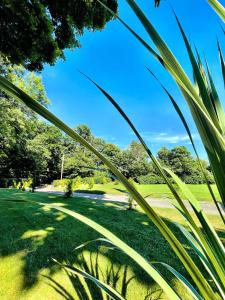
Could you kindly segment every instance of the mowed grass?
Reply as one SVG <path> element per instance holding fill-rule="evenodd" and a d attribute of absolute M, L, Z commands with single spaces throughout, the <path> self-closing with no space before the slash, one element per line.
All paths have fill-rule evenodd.
<path fill-rule="evenodd" d="M 168 187 L 166 184 L 135 184 L 135 185 L 138 190 L 144 197 L 148 196 L 154 198 L 173 198 L 173 196 Z M 124 195 L 125 191 L 123 185 L 121 184 L 110 183 L 106 184 L 95 184 L 93 188 L 94 189 L 89 190 L 89 191 L 98 193 L 102 193 L 103 192 L 109 194 Z M 199 201 L 212 201 L 211 196 L 206 185 L 204 184 L 188 184 L 188 186 L 191 191 L 196 197 Z M 212 188 L 218 201 L 220 201 L 220 197 L 216 185 L 212 185 Z M 88 192 L 87 186 L 86 188 L 87 192 Z M 83 189 L 84 191 L 84 186 L 81 190 Z"/>
<path fill-rule="evenodd" d="M 150 261 L 161 261 L 167 263 L 187 277 L 186 271 L 171 251 L 167 243 L 149 219 L 141 211 L 128 211 L 125 204 L 80 198 L 75 198 L 66 199 L 59 196 L 42 193 L 33 193 L 14 190 L 0 189 L 0 231 L 1 235 L 0 244 L 0 300 L 18 299 L 25 300 L 50 299 L 101 300 L 108 299 L 93 284 L 78 277 L 71 277 L 59 268 L 52 259 L 78 266 L 114 286 L 126 299 L 133 300 L 167 299 L 158 286 L 135 263 L 119 250 L 106 247 L 98 243 L 93 243 L 77 250 L 74 249 L 82 243 L 98 238 L 99 234 L 90 228 L 70 217 L 59 212 L 21 201 L 25 199 L 47 203 L 57 203 L 91 218 L 112 231 Z M 158 213 L 162 216 L 181 241 L 189 249 L 185 239 L 171 221 L 183 222 L 180 216 L 173 210 L 157 209 Z M 161 268 L 161 272 L 170 280 L 180 294 L 185 295 L 184 299 L 190 299 L 185 291 L 171 275 Z M 224 238 L 225 234 L 222 230 L 223 226 L 218 217 L 214 216 L 209 216 L 219 232 L 220 236 Z M 197 264 L 202 268 L 200 263 L 190 251 Z"/>

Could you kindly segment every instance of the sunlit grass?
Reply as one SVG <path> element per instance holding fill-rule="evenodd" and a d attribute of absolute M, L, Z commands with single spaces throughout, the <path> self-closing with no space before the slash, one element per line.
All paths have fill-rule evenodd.
<path fill-rule="evenodd" d="M 0 243 L 1 254 L 0 263 L 0 280 L 1 287 L 0 298 L 4 300 L 13 299 L 31 300 L 29 299 L 64 299 L 49 285 L 50 281 L 41 275 L 49 276 L 58 282 L 76 299 L 84 299 L 90 291 L 85 282 L 81 283 L 77 280 L 74 288 L 66 274 L 60 270 L 50 258 L 53 257 L 60 261 L 66 260 L 73 264 L 82 265 L 81 250 L 73 252 L 72 250 L 83 242 L 94 239 L 99 236 L 96 232 L 70 217 L 58 212 L 50 211 L 44 211 L 33 205 L 21 202 L 18 200 L 29 199 L 49 203 L 57 203 L 87 216 L 108 228 L 126 242 L 137 250 L 149 260 L 157 260 L 166 262 L 175 267 L 186 276 L 185 270 L 174 255 L 170 252 L 167 244 L 156 228 L 142 212 L 127 211 L 125 206 L 116 202 L 107 202 L 106 206 L 102 201 L 78 198 L 64 199 L 60 196 L 37 193 L 20 192 L 15 190 L 9 190 L 1 189 L 0 194 L 0 228 L 2 235 Z M 127 265 L 127 280 L 133 277 L 127 287 L 126 299 L 143 299 L 149 293 L 153 292 L 157 287 L 152 280 L 129 259 L 123 254 L 118 255 L 118 250 L 110 251 L 101 246 L 98 257 L 100 268 L 105 276 L 112 262 L 115 272 L 119 270 L 119 277 L 116 288 L 121 291 L 124 272 Z M 95 264 L 97 249 L 97 244 L 85 248 L 85 258 L 90 269 L 90 258 Z M 180 216 L 173 210 L 157 209 L 158 213 L 164 217 L 181 222 Z M 218 229 L 223 228 L 218 217 L 210 217 Z M 91 284 L 92 290 L 96 296 L 100 297 L 96 287 Z M 169 220 L 169 226 L 178 233 Z M 183 290 L 173 281 L 180 292 Z M 83 293 L 83 298 L 79 298 L 78 293 Z M 17 200 L 17 202 L 8 202 L 8 200 Z M 84 291 L 80 291 L 84 285 Z M 185 245 L 185 240 L 181 239 Z"/>
<path fill-rule="evenodd" d="M 154 198 L 173 198 L 172 192 L 171 192 L 166 184 L 135 184 L 135 186 L 140 193 L 145 197 L 148 196 Z M 116 184 L 112 183 L 102 184 L 95 184 L 93 188 L 94 189 L 89 190 L 87 186 L 82 185 L 84 186 L 79 190 L 83 190 L 90 191 L 92 194 L 95 190 L 96 193 L 105 193 L 115 195 L 124 195 L 125 190 L 122 184 Z M 206 185 L 204 184 L 188 184 L 188 186 L 191 191 L 199 201 L 212 201 L 212 199 Z M 212 188 L 217 200 L 220 200 L 219 192 L 218 191 L 216 185 L 212 185 Z M 55 190 L 64 190 L 57 187 L 56 186 Z"/>

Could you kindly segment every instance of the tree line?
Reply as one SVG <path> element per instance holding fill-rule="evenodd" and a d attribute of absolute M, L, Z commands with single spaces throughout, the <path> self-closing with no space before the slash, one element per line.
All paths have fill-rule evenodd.
<path fill-rule="evenodd" d="M 16 100 L 7 96 L 1 92 L 0 99 L 0 138 L 1 142 L 0 147 L 0 178 L 35 178 L 37 184 L 41 183 L 48 183 L 60 178 L 63 166 L 63 177 L 68 178 L 75 178 L 79 176 L 83 178 L 97 176 L 103 172 L 105 176 L 113 178 L 112 174 L 105 168 L 101 161 L 79 144 L 63 134 L 59 129 L 45 122 L 23 104 Z M 95 137 L 88 126 L 83 124 L 73 128 L 77 132 L 103 154 L 108 157 L 115 166 L 120 169 L 127 178 L 132 178 L 137 182 L 145 184 L 150 183 L 163 183 L 161 178 L 149 160 L 143 148 L 138 142 L 134 141 L 125 149 L 121 149 L 116 145 L 111 143 L 107 143 L 104 139 Z M 184 146 L 177 146 L 172 149 L 168 149 L 164 147 L 159 150 L 157 156 L 161 163 L 170 168 L 186 183 L 204 183 L 203 177 L 196 160 Z M 1 57 L 1 74 L 24 90 L 43 105 L 48 106 L 50 102 L 45 92 L 41 77 L 32 72 L 26 71 L 23 67 L 13 65 L 7 60 Z M 207 162 L 203 161 L 203 165 L 210 182 L 214 182 L 212 174 Z"/>

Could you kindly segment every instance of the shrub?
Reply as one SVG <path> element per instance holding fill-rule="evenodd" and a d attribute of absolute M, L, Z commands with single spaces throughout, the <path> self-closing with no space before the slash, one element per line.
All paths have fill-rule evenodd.
<path fill-rule="evenodd" d="M 20 186 L 21 190 L 24 191 L 29 188 L 30 188 L 33 182 L 33 179 L 31 178 L 27 178 L 29 179 L 22 179 Z"/>
<path fill-rule="evenodd" d="M 136 201 L 135 203 L 134 199 L 131 194 L 129 194 L 128 199 L 128 210 L 133 210 L 136 206 Z M 135 180 L 134 182 L 133 178 L 129 178 L 128 181 L 134 186 L 135 184 Z"/>
<path fill-rule="evenodd" d="M 92 177 L 87 178 L 89 179 L 88 182 L 88 187 L 89 189 L 93 189 L 94 185 L 94 178 Z"/>
<path fill-rule="evenodd" d="M 17 189 L 21 189 L 21 181 L 18 181 L 17 185 L 16 186 Z"/>
<path fill-rule="evenodd" d="M 107 184 L 108 182 L 107 178 L 104 176 L 102 178 L 102 184 Z"/>
<path fill-rule="evenodd" d="M 120 184 L 119 180 L 115 180 L 114 183 L 114 185 L 119 185 Z"/>
<path fill-rule="evenodd" d="M 139 183 L 142 184 L 161 184 L 165 183 L 163 179 L 159 176 L 155 174 L 150 174 L 146 175 L 140 176 L 138 178 Z"/>
<path fill-rule="evenodd" d="M 82 183 L 81 177 L 79 176 L 77 176 L 75 182 L 75 184 L 76 188 L 80 188 L 80 187 Z"/>
<path fill-rule="evenodd" d="M 105 184 L 110 182 L 111 180 L 108 176 L 102 175 L 97 175 L 99 176 L 95 176 L 94 179 L 95 184 Z"/>
<path fill-rule="evenodd" d="M 106 184 L 110 182 L 111 182 L 111 178 L 107 175 L 109 174 L 105 172 L 96 171 L 94 175 L 94 183 L 97 184 Z"/>
<path fill-rule="evenodd" d="M 12 186 L 13 188 L 17 188 L 17 182 L 14 178 L 12 181 Z"/>
<path fill-rule="evenodd" d="M 72 189 L 73 185 L 73 180 L 71 179 L 69 179 L 65 181 L 65 195 L 64 193 L 65 198 L 70 198 L 73 194 L 73 187 Z"/>
<path fill-rule="evenodd" d="M 3 188 L 7 188 L 8 186 L 8 180 L 4 178 L 0 179 L 0 187 Z"/>
<path fill-rule="evenodd" d="M 54 180 L 53 182 L 53 186 L 56 187 L 60 186 L 61 184 L 61 180 Z"/>

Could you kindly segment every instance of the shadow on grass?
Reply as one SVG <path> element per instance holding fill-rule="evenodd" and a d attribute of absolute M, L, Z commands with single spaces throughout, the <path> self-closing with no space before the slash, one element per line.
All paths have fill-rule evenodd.
<path fill-rule="evenodd" d="M 105 191 L 99 190 L 83 190 L 77 189 L 79 190 L 75 190 L 75 193 L 80 193 L 95 194 L 99 194 L 100 195 L 105 194 Z"/>
<path fill-rule="evenodd" d="M 66 199 L 61 196 L 39 193 L 29 193 L 10 190 L 0 190 L 0 230 L 1 234 L 0 245 L 0 256 L 5 257 L 22 251 L 26 254 L 23 257 L 24 266 L 22 271 L 23 289 L 31 289 L 37 282 L 40 271 L 44 268 L 48 270 L 49 284 L 66 299 L 73 299 L 67 291 L 63 291 L 63 287 L 51 277 L 60 269 L 52 259 L 82 268 L 92 275 L 99 276 L 112 285 L 125 297 L 129 289 L 129 285 L 135 281 L 142 289 L 139 300 L 157 299 L 159 292 L 153 280 L 128 257 L 119 250 L 114 250 L 95 244 L 91 244 L 84 248 L 74 251 L 75 247 L 87 241 L 98 238 L 99 234 L 75 219 L 57 211 L 22 202 L 23 198 L 46 203 L 57 203 L 88 217 L 107 228 L 140 253 L 148 260 L 166 262 L 188 278 L 185 269 L 179 262 L 167 243 L 153 224 L 144 214 L 137 211 L 127 211 L 125 203 L 87 199 L 77 197 Z M 89 281 L 83 281 L 78 276 L 67 273 L 71 281 L 79 300 L 87 299 L 88 289 L 93 299 L 100 300 L 101 291 Z M 165 220 L 184 245 L 186 241 L 171 221 Z M 169 280 L 173 280 L 172 275 L 162 268 L 160 270 Z M 202 266 L 194 254 L 190 251 L 198 266 Z M 219 232 L 220 236 L 225 236 L 224 232 Z"/>
<path fill-rule="evenodd" d="M 126 190 L 117 188 L 114 188 L 114 190 L 116 190 L 122 193 L 127 194 L 128 194 Z"/>

